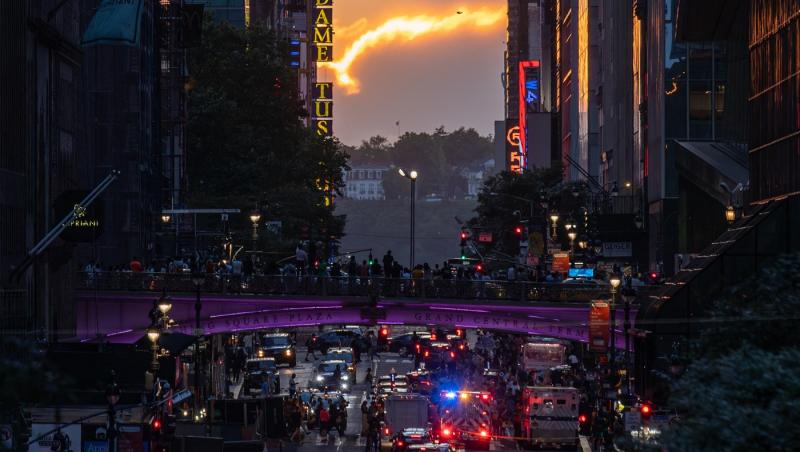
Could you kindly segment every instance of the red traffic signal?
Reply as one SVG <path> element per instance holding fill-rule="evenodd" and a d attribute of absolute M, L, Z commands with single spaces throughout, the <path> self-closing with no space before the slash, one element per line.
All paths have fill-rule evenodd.
<path fill-rule="evenodd" d="M 580 414 L 578 418 L 580 424 L 585 424 L 587 421 L 587 416 L 584 414 Z"/>
<path fill-rule="evenodd" d="M 521 236 L 523 233 L 523 227 L 520 225 L 516 226 L 515 225 L 514 232 L 517 236 Z"/>
<path fill-rule="evenodd" d="M 382 327 L 380 331 L 380 335 L 386 337 L 389 335 L 389 331 L 387 327 Z"/>
<path fill-rule="evenodd" d="M 464 230 L 463 229 L 460 233 L 460 236 L 461 240 L 466 240 L 468 237 L 468 233 Z"/>
<path fill-rule="evenodd" d="M 160 431 L 162 424 L 160 420 L 160 419 L 155 418 L 151 423 L 151 426 L 154 431 Z"/>
<path fill-rule="evenodd" d="M 643 418 L 648 418 L 652 413 L 652 406 L 646 403 L 645 403 L 640 406 L 640 414 L 641 414 Z"/>
<path fill-rule="evenodd" d="M 475 266 L 475 270 L 478 272 L 482 272 L 483 270 L 483 265 L 481 263 L 477 263 Z M 461 335 L 459 334 L 458 334 L 459 336 Z"/>

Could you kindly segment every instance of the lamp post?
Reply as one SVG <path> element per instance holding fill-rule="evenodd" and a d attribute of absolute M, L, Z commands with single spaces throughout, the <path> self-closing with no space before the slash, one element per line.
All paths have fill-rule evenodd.
<path fill-rule="evenodd" d="M 624 304 L 624 327 L 625 349 L 626 387 L 627 394 L 631 394 L 631 373 L 632 369 L 630 339 L 630 331 L 631 327 L 630 320 L 630 314 L 631 302 L 635 299 L 636 295 L 635 290 L 629 287 L 627 287 L 621 291 Z"/>
<path fill-rule="evenodd" d="M 615 372 L 616 364 L 616 301 L 617 291 L 622 281 L 616 276 L 612 276 L 609 281 L 611 289 L 610 320 L 610 361 L 610 365 L 612 373 Z"/>
<path fill-rule="evenodd" d="M 205 274 L 199 271 L 195 271 L 192 275 L 192 282 L 194 285 L 196 290 L 195 313 L 195 329 L 194 333 L 196 338 L 194 348 L 194 362 L 195 368 L 194 373 L 195 385 L 195 411 L 196 413 L 199 406 L 200 390 L 201 381 L 200 376 L 201 367 L 200 362 L 200 356 L 199 341 L 203 333 L 201 326 L 201 318 L 200 318 L 202 306 L 201 301 L 201 288 L 205 281 Z"/>
<path fill-rule="evenodd" d="M 559 218 L 559 214 L 553 213 L 549 217 L 552 224 L 552 238 L 555 240 L 557 237 L 557 223 Z"/>
<path fill-rule="evenodd" d="M 577 233 L 573 230 L 570 230 L 567 234 L 568 237 L 570 241 L 570 252 L 574 254 L 574 242 L 577 237 Z"/>
<path fill-rule="evenodd" d="M 736 219 L 736 213 L 735 209 L 732 205 L 728 205 L 726 208 L 725 213 L 725 218 L 729 225 L 733 223 Z"/>
<path fill-rule="evenodd" d="M 401 176 L 410 180 L 411 184 L 411 193 L 410 216 L 410 268 L 414 268 L 415 240 L 415 185 L 418 175 L 418 171 L 412 170 L 407 173 L 401 168 L 397 170 Z"/>
<path fill-rule="evenodd" d="M 152 358 L 151 365 L 151 369 L 154 379 L 159 369 L 158 354 L 158 340 L 160 336 L 159 328 L 155 325 L 151 325 L 146 331 L 147 337 L 151 341 L 152 345 L 151 349 L 153 353 Z"/>
<path fill-rule="evenodd" d="M 258 228 L 259 222 L 261 218 L 261 214 L 257 210 L 253 210 L 249 216 L 252 223 L 252 227 L 253 229 L 252 234 L 253 246 L 253 250 L 256 250 L 258 237 Z"/>
<path fill-rule="evenodd" d="M 111 381 L 106 388 L 105 396 L 108 403 L 108 426 L 107 430 L 108 450 L 110 452 L 116 452 L 116 426 L 115 422 L 116 418 L 116 412 L 115 407 L 119 400 L 120 396 L 120 391 L 116 381 L 116 374 L 112 369 L 111 374 Z"/>

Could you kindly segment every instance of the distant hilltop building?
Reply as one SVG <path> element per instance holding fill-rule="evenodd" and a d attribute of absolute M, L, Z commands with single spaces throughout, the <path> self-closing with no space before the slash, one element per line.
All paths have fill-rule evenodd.
<path fill-rule="evenodd" d="M 344 197 L 349 199 L 360 200 L 385 200 L 385 193 L 383 187 L 383 179 L 389 169 L 389 166 L 367 165 L 353 165 L 350 170 L 344 172 L 343 177 L 345 184 Z"/>

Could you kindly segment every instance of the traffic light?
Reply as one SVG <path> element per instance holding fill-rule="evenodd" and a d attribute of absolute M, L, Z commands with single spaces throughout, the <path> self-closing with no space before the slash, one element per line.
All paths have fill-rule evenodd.
<path fill-rule="evenodd" d="M 475 271 L 479 273 L 482 273 L 483 271 L 483 267 L 482 263 L 478 262 L 480 263 L 476 263 L 475 267 Z"/>
<path fill-rule="evenodd" d="M 514 228 L 514 232 L 516 236 L 521 237 L 522 237 L 524 231 L 524 227 L 521 225 L 516 225 Z"/>
<path fill-rule="evenodd" d="M 463 247 L 467 246 L 467 240 L 469 236 L 467 231 L 462 229 L 460 232 L 460 246 Z"/>
<path fill-rule="evenodd" d="M 639 410 L 641 415 L 642 419 L 649 419 L 652 414 L 652 406 L 648 403 L 642 403 Z"/>
<path fill-rule="evenodd" d="M 162 428 L 162 422 L 158 417 L 154 417 L 150 423 L 150 436 L 151 440 L 160 440 L 161 436 Z"/>

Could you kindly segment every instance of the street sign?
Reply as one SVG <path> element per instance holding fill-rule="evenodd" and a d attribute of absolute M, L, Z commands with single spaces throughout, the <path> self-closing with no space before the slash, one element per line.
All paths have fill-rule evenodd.
<path fill-rule="evenodd" d="M 589 346 L 591 351 L 603 353 L 607 351 L 609 342 L 610 305 L 606 302 L 601 301 L 597 301 L 592 303 L 589 314 Z"/>
<path fill-rule="evenodd" d="M 630 410 L 624 413 L 624 427 L 626 432 L 630 432 L 634 430 L 638 430 L 642 426 L 641 417 L 641 413 L 636 410 Z"/>
<path fill-rule="evenodd" d="M 628 242 L 604 242 L 602 246 L 602 255 L 605 257 L 632 257 L 632 242 L 626 241 Z"/>

